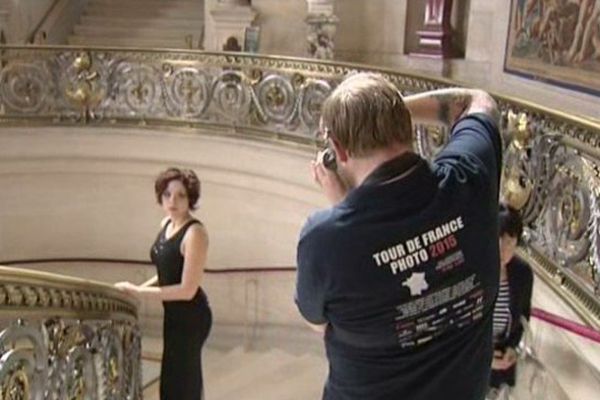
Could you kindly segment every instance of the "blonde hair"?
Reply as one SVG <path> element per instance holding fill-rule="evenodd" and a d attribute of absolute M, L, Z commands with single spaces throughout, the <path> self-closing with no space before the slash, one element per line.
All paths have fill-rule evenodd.
<path fill-rule="evenodd" d="M 410 113 L 404 103 L 400 92 L 393 84 L 380 75 L 372 73 L 357 73 L 345 79 L 330 95 L 325 101 L 322 108 L 321 119 L 322 129 L 328 130 L 330 135 L 337 139 L 350 155 L 357 157 L 368 155 L 371 151 L 387 147 L 395 143 L 412 144 L 412 126 Z"/>

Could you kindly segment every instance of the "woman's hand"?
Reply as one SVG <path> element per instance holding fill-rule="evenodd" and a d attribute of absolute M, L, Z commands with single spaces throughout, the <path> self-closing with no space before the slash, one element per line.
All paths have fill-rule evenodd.
<path fill-rule="evenodd" d="M 123 282 L 118 282 L 114 284 L 115 287 L 119 289 L 134 295 L 138 293 L 139 291 L 139 286 L 136 285 L 128 281 L 121 281 Z"/>
<path fill-rule="evenodd" d="M 503 352 L 496 350 L 494 353 L 494 357 L 492 363 L 492 369 L 497 370 L 506 370 L 512 367 L 516 363 L 517 359 L 517 354 L 514 348 L 509 347 Z"/>

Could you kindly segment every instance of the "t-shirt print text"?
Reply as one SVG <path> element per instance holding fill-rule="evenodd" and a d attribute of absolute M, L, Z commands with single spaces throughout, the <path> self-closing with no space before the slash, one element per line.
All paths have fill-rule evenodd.
<path fill-rule="evenodd" d="M 401 304 L 396 307 L 397 315 L 395 319 L 395 328 L 398 339 L 398 343 L 402 348 L 413 347 L 429 342 L 452 328 L 461 329 L 482 318 L 483 308 L 483 291 L 474 274 L 460 282 L 411 301 L 407 303 Z"/>
<path fill-rule="evenodd" d="M 394 275 L 414 268 L 432 259 L 439 259 L 444 258 L 447 254 L 458 246 L 458 242 L 455 233 L 465 228 L 461 215 L 451 220 L 437 226 L 408 240 L 398 243 L 393 246 L 377 252 L 372 255 L 375 262 L 378 267 L 389 267 Z M 462 251 L 461 254 L 452 253 L 452 262 L 441 262 L 446 268 L 450 268 L 462 262 Z"/>

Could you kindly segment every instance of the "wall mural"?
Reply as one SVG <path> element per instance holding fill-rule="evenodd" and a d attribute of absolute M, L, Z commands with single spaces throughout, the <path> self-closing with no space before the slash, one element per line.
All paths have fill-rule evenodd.
<path fill-rule="evenodd" d="M 511 0 L 511 12 L 505 62 L 505 71 L 600 96 L 600 0 Z"/>

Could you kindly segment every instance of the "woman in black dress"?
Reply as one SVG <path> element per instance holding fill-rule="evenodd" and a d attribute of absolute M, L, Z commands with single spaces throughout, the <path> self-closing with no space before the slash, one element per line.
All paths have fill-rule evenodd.
<path fill-rule="evenodd" d="M 202 347 L 208 336 L 212 323 L 212 316 L 206 296 L 201 286 L 208 247 L 208 235 L 202 223 L 190 215 L 200 196 L 200 183 L 194 171 L 169 168 L 158 176 L 155 182 L 155 191 L 157 200 L 165 212 L 166 216 L 161 225 L 161 229 L 151 249 L 151 258 L 157 269 L 157 275 L 141 285 L 136 285 L 129 282 L 118 282 L 116 286 L 137 296 L 161 300 L 164 308 L 163 343 L 163 352 L 160 381 L 160 400 L 199 400 L 203 398 L 203 383 L 201 357 Z"/>

